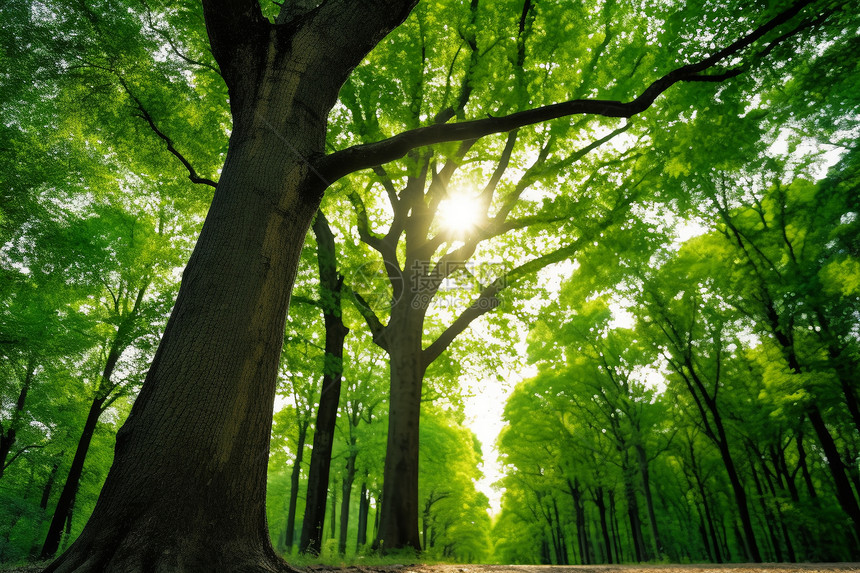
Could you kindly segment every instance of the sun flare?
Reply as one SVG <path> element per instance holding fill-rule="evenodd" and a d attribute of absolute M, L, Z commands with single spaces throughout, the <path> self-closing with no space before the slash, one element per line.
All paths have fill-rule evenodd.
<path fill-rule="evenodd" d="M 444 228 L 451 232 L 467 234 L 476 228 L 480 220 L 482 214 L 480 205 L 476 198 L 470 196 L 465 194 L 451 194 L 440 203 L 438 212 L 439 220 Z"/>

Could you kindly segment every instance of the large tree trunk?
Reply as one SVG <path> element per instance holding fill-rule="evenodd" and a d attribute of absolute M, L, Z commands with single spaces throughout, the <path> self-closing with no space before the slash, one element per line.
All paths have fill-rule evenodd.
<path fill-rule="evenodd" d="M 271 547 L 265 517 L 266 468 L 277 371 L 290 288 L 294 279 L 304 237 L 320 199 L 320 185 L 306 181 L 307 169 L 293 160 L 281 137 L 257 122 L 235 124 L 228 157 L 204 227 L 183 278 L 175 308 L 138 399 L 117 438 L 115 460 L 90 521 L 70 551 L 51 566 L 48 571 L 210 570 L 216 562 L 235 570 L 273 570 L 281 564 Z"/>
<path fill-rule="evenodd" d="M 390 359 L 390 405 L 386 455 L 383 474 L 383 490 L 379 532 L 374 545 L 382 552 L 392 549 L 411 548 L 420 552 L 418 497 L 418 466 L 419 426 L 421 391 L 424 372 L 421 343 L 423 312 L 407 307 L 411 301 L 401 299 L 393 309 L 389 329 L 398 335 L 387 342 Z"/>
<path fill-rule="evenodd" d="M 261 14 L 258 2 L 203 0 L 205 22 L 213 53 L 229 91 L 233 123 L 227 155 L 208 215 L 184 275 L 177 300 L 141 392 L 117 438 L 115 459 L 91 519 L 73 547 L 47 570 L 54 571 L 274 571 L 287 568 L 271 547 L 265 512 L 266 471 L 277 374 L 288 304 L 306 234 L 327 185 L 310 162 L 324 155 L 327 117 L 348 74 L 383 37 L 406 18 L 416 0 L 353 3 L 327 2 L 308 13 L 274 26 Z"/>

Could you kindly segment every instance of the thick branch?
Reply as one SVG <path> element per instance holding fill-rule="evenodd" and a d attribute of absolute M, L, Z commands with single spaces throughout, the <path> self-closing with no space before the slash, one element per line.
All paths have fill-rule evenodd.
<path fill-rule="evenodd" d="M 394 290 L 393 295 L 398 298 L 402 292 L 401 272 L 397 256 L 396 245 L 374 233 L 370 228 L 369 220 L 364 203 L 359 194 L 354 191 L 349 191 L 348 197 L 357 215 L 357 224 L 360 240 L 378 252 L 382 257 L 387 274 Z"/>
<path fill-rule="evenodd" d="M 577 99 L 502 116 L 451 124 L 433 125 L 407 131 L 376 143 L 354 146 L 318 159 L 316 167 L 327 181 L 333 181 L 355 171 L 386 163 L 401 158 L 414 148 L 440 143 L 480 138 L 493 133 L 505 132 L 525 126 L 573 115 L 585 114 L 628 118 L 640 113 L 652 105 L 658 96 L 680 81 L 702 81 L 701 73 L 739 53 L 776 28 L 792 19 L 805 6 L 813 0 L 801 0 L 750 33 L 707 58 L 695 63 L 679 67 L 651 83 L 639 96 L 628 102 L 605 100 Z"/>

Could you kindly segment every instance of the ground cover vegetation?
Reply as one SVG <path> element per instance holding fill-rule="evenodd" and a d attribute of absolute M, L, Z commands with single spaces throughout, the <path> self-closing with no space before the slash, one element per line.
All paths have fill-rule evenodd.
<path fill-rule="evenodd" d="M 48 571 L 283 571 L 300 555 L 421 554 L 422 558 L 466 562 L 549 563 L 850 560 L 860 553 L 860 403 L 860 294 L 858 158 L 858 13 L 851 3 L 826 0 L 739 2 L 382 1 L 180 1 L 9 0 L 0 5 L 0 150 L 0 561 L 49 560 Z M 467 408 L 469 380 L 512 387 L 497 444 L 479 443 Z M 502 456 L 501 511 L 490 517 L 490 499 L 477 486 L 490 447 Z"/>

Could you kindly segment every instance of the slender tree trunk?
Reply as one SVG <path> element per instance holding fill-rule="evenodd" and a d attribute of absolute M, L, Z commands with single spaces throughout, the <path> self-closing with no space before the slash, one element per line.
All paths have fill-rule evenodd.
<path fill-rule="evenodd" d="M 659 534 L 650 483 L 650 477 L 646 452 L 643 445 L 638 444 L 634 447 L 637 455 L 637 460 L 643 485 L 643 490 L 645 497 L 646 505 L 653 544 L 654 556 L 659 557 L 662 551 L 662 545 Z"/>
<path fill-rule="evenodd" d="M 40 507 L 43 511 L 47 509 L 50 498 L 59 468 L 59 460 L 52 465 L 52 468 L 48 478 L 44 486 L 40 502 Z M 59 456 L 62 457 L 62 452 Z"/>
<path fill-rule="evenodd" d="M 336 539 L 337 514 L 337 499 L 338 499 L 336 487 L 331 487 L 331 511 L 330 530 L 329 539 Z"/>
<path fill-rule="evenodd" d="M 376 504 L 374 513 L 373 532 L 373 538 L 376 539 L 379 533 L 379 524 L 381 508 L 381 495 L 376 498 Z"/>
<path fill-rule="evenodd" d="M 756 540 L 748 504 L 746 492 L 741 481 L 728 445 L 726 436 L 721 417 L 715 413 L 714 420 L 718 435 L 717 445 L 721 455 L 730 482 L 741 521 L 744 535 L 744 545 L 747 550 L 751 560 L 758 563 L 762 560 Z"/>
<path fill-rule="evenodd" d="M 720 544 L 717 535 L 717 529 L 709 500 L 706 492 L 701 481 L 697 479 L 700 493 L 702 497 L 702 503 L 705 514 L 706 521 L 710 529 L 711 543 L 714 549 L 714 561 L 718 563 L 723 563 L 722 553 L 720 549 Z"/>
<path fill-rule="evenodd" d="M 58 550 L 61 539 L 63 527 L 71 511 L 90 444 L 102 411 L 103 399 L 96 398 L 92 401 L 76 451 L 70 467 L 69 472 L 59 498 L 41 551 L 40 558 L 45 559 L 52 557 Z"/>
<path fill-rule="evenodd" d="M 314 221 L 313 228 L 318 247 L 318 266 L 320 281 L 320 299 L 323 312 L 325 331 L 325 365 L 312 449 L 307 490 L 305 512 L 301 534 L 300 549 L 301 553 L 319 554 L 322 540 L 333 443 L 341 390 L 344 341 L 349 331 L 342 321 L 342 292 L 343 278 L 338 274 L 334 237 L 324 214 L 320 211 Z"/>
<path fill-rule="evenodd" d="M 560 517 L 558 509 L 558 505 L 555 497 L 552 497 L 553 513 L 553 519 L 551 526 L 554 530 L 554 537 L 556 540 L 556 559 L 558 564 L 563 565 L 567 565 L 568 563 L 566 547 L 564 536 L 564 532 L 560 521 Z"/>
<path fill-rule="evenodd" d="M 603 545 L 604 550 L 603 555 L 606 563 L 613 563 L 610 535 L 606 517 L 606 508 L 603 489 L 602 487 L 596 487 L 594 494 L 594 500 L 598 510 L 599 519 L 601 528 Z"/>
<path fill-rule="evenodd" d="M 340 530 L 338 550 L 341 555 L 345 554 L 350 510 L 351 496 L 352 487 L 355 476 L 355 466 L 357 451 L 355 448 L 355 443 L 352 443 L 346 466 L 346 474 L 343 480 L 340 521 Z"/>
<path fill-rule="evenodd" d="M 860 509 L 845 470 L 845 467 L 832 436 L 825 423 L 817 406 L 811 405 L 806 411 L 827 460 L 827 464 L 836 487 L 837 500 L 844 511 L 853 522 L 855 543 L 856 545 L 860 539 Z M 857 554 L 857 550 L 851 553 Z"/>
<path fill-rule="evenodd" d="M 696 506 L 696 510 L 699 520 L 699 530 L 707 558 L 711 561 L 715 563 L 715 554 L 712 550 L 708 537 L 707 529 L 704 518 L 702 509 Z"/>
<path fill-rule="evenodd" d="M 765 498 L 765 493 L 763 489 L 757 472 L 754 464 L 755 460 L 750 460 L 752 476 L 758 497 L 759 503 L 763 513 L 764 519 L 774 555 L 777 562 L 783 562 L 784 560 L 780 544 L 776 534 L 776 521 L 768 507 Z"/>
<path fill-rule="evenodd" d="M 631 542 L 633 546 L 635 559 L 638 563 L 647 560 L 647 551 L 642 533 L 642 526 L 639 511 L 638 499 L 635 491 L 634 480 L 635 470 L 630 469 L 626 449 L 623 456 L 625 459 L 622 470 L 624 481 L 624 487 L 625 499 L 627 503 L 628 520 L 631 533 Z"/>
<path fill-rule="evenodd" d="M 291 474 L 291 483 L 284 544 L 285 548 L 287 554 L 291 553 L 295 537 L 295 522 L 297 507 L 301 470 L 301 465 L 303 460 L 308 424 L 306 420 L 300 420 L 298 429 L 296 457 Z"/>
<path fill-rule="evenodd" d="M 418 451 L 421 390 L 424 372 L 421 343 L 423 312 L 412 309 L 410 300 L 400 300 L 393 308 L 388 328 L 397 335 L 387 342 L 390 359 L 390 386 L 389 419 L 386 455 L 383 474 L 383 490 L 379 532 L 375 545 L 382 553 L 389 549 L 410 548 L 420 552 L 418 502 Z"/>
<path fill-rule="evenodd" d="M 809 497 L 813 500 L 817 498 L 817 493 L 815 489 L 807 463 L 807 455 L 803 443 L 803 431 L 798 431 L 796 438 L 796 443 L 798 454 L 798 466 L 800 467 L 804 482 L 806 486 Z"/>
<path fill-rule="evenodd" d="M 0 426 L 0 477 L 1 479 L 7 466 L 7 459 L 8 455 L 16 441 L 16 435 L 20 419 L 25 407 L 28 394 L 32 381 L 35 370 L 35 362 L 31 360 L 28 364 L 24 380 L 6 429 Z"/>
<path fill-rule="evenodd" d="M 725 556 L 725 561 L 730 563 L 733 559 L 728 540 L 728 533 L 723 519 L 719 519 L 712 524 L 718 528 L 720 543 L 721 541 L 722 552 Z"/>
<path fill-rule="evenodd" d="M 366 482 L 362 481 L 361 486 L 359 504 L 358 527 L 356 546 L 356 552 L 360 551 L 361 547 L 367 543 L 367 531 L 369 507 L 369 500 Z"/>
<path fill-rule="evenodd" d="M 621 545 L 621 539 L 618 521 L 617 511 L 615 499 L 615 490 L 611 488 L 608 494 L 610 505 L 610 525 L 613 536 L 616 564 L 623 562 L 623 553 Z"/>
<path fill-rule="evenodd" d="M 774 474 L 777 481 L 776 487 L 763 459 L 762 463 L 764 480 L 771 498 L 773 501 L 774 510 L 779 525 L 789 562 L 797 562 L 795 551 L 782 509 L 782 504 L 780 500 L 780 494 L 777 490 L 777 486 L 784 493 L 788 486 L 782 482 L 782 464 L 779 455 L 772 444 L 770 448 L 771 459 L 774 466 Z M 789 475 L 786 482 L 793 483 Z M 790 488 L 789 495 L 791 495 Z"/>

